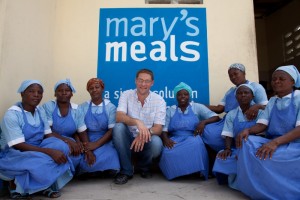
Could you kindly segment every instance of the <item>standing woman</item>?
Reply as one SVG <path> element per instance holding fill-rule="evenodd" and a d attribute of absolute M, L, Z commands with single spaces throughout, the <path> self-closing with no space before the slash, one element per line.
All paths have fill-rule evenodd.
<path fill-rule="evenodd" d="M 221 101 L 217 106 L 213 105 L 209 105 L 208 108 L 215 112 L 219 114 L 224 112 L 227 113 L 232 110 L 238 107 L 238 103 L 235 96 L 235 92 L 238 86 L 242 84 L 249 84 L 252 86 L 254 93 L 254 97 L 250 107 L 245 113 L 247 119 L 252 120 L 256 118 L 258 113 L 259 109 L 263 109 L 268 102 L 267 96 L 265 90 L 262 85 L 255 82 L 248 81 L 246 78 L 245 66 L 239 63 L 235 63 L 230 65 L 228 71 L 228 75 L 231 81 L 235 86 L 229 89 Z M 217 152 L 224 149 L 224 142 L 221 133 L 224 125 L 225 119 L 225 115 L 222 120 L 218 122 L 210 124 L 211 125 L 206 126 L 203 135 L 203 141 L 212 149 Z"/>
<path fill-rule="evenodd" d="M 81 154 L 83 151 L 83 146 L 78 135 L 83 133 L 86 129 L 86 127 L 82 118 L 79 113 L 78 105 L 70 102 L 71 98 L 76 91 L 69 79 L 65 79 L 59 81 L 55 84 L 54 89 L 56 100 L 53 100 L 46 103 L 43 106 L 46 112 L 48 122 L 51 128 L 54 135 L 64 141 L 69 145 L 70 149 L 71 156 L 70 157 L 73 163 L 74 170 L 80 162 L 81 158 Z"/>
<path fill-rule="evenodd" d="M 223 184 L 228 183 L 230 187 L 235 188 L 234 184 L 236 183 L 234 181 L 236 176 L 237 170 L 237 163 L 236 154 L 235 139 L 241 131 L 254 125 L 261 114 L 263 110 L 259 110 L 258 116 L 253 120 L 249 120 L 245 114 L 247 110 L 251 107 L 251 102 L 254 97 L 253 93 L 254 91 L 253 87 L 249 84 L 241 84 L 236 91 L 236 98 L 240 106 L 230 111 L 227 115 L 225 121 L 224 127 L 221 135 L 224 137 L 224 142 L 225 148 L 218 153 L 214 164 L 213 171 L 216 175 L 219 184 Z"/>
<path fill-rule="evenodd" d="M 83 103 L 80 105 L 80 109 L 87 127 L 87 134 L 81 134 L 81 139 L 83 143 L 85 151 L 85 158 L 81 160 L 80 167 L 80 173 L 111 171 L 117 172 L 120 168 L 119 160 L 117 152 L 112 143 L 112 129 L 115 125 L 115 121 L 116 107 L 107 99 L 103 99 L 102 95 L 104 90 L 104 84 L 102 80 L 97 78 L 91 78 L 87 83 L 86 89 L 89 93 L 91 97 L 91 100 Z"/>
<path fill-rule="evenodd" d="M 67 144 L 58 138 L 52 136 L 51 130 L 48 124 L 44 110 L 38 106 L 43 96 L 43 88 L 40 82 L 36 80 L 25 80 L 17 91 L 21 94 L 22 101 L 9 108 L 5 114 L 1 125 L 2 131 L 1 136 L 0 167 L 0 178 L 4 180 L 10 181 L 10 193 L 12 199 L 20 198 L 36 192 L 43 191 L 43 194 L 51 198 L 56 198 L 60 196 L 59 189 L 63 187 L 67 182 L 71 180 L 72 176 L 70 169 L 71 164 L 68 160 L 67 156 L 69 152 L 69 148 Z"/>
<path fill-rule="evenodd" d="M 206 149 L 201 137 L 199 136 L 203 131 L 205 125 L 219 120 L 217 114 L 211 111 L 203 105 L 198 103 L 190 102 L 192 91 L 191 87 L 182 82 L 174 88 L 174 95 L 176 96 L 178 104 L 167 109 L 166 122 L 161 136 L 164 146 L 159 164 L 160 168 L 167 179 L 170 180 L 180 176 L 186 175 L 198 172 L 200 177 L 201 173 L 207 180 L 208 174 L 208 157 Z"/>
<path fill-rule="evenodd" d="M 300 174 L 299 170 L 300 162 L 300 90 L 294 90 L 294 87 L 300 87 L 300 74 L 294 65 L 278 67 L 273 74 L 271 84 L 276 96 L 271 98 L 264 112 L 255 125 L 241 132 L 237 138 L 237 147 L 241 149 L 238 155 L 237 168 L 237 189 L 248 195 L 252 199 L 299 199 L 300 195 Z M 251 136 L 262 132 L 266 130 L 266 138 L 255 136 Z"/>

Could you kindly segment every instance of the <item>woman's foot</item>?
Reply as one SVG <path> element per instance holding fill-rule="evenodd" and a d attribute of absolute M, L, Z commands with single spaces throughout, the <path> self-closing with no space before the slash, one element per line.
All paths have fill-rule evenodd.
<path fill-rule="evenodd" d="M 10 198 L 13 199 L 25 199 L 29 200 L 32 199 L 31 196 L 30 196 L 27 194 L 24 195 L 19 193 L 14 190 L 10 190 Z"/>
<path fill-rule="evenodd" d="M 58 191 L 53 190 L 50 188 L 47 189 L 43 191 L 43 195 L 49 198 L 57 198 L 61 196 L 61 193 Z"/>

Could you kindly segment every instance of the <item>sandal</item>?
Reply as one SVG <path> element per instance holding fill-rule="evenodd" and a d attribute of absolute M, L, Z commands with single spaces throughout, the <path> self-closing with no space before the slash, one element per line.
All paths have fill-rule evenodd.
<path fill-rule="evenodd" d="M 47 197 L 50 198 L 57 198 L 61 196 L 61 193 L 58 191 L 50 189 L 52 188 L 47 188 L 49 189 L 44 190 L 42 194 Z"/>

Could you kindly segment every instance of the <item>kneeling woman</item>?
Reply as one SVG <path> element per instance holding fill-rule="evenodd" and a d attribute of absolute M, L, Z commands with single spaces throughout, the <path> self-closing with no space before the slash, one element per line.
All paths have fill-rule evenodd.
<path fill-rule="evenodd" d="M 200 135 L 203 132 L 205 125 L 219 120 L 217 114 L 209 110 L 208 108 L 201 104 L 190 102 L 192 91 L 191 87 L 182 82 L 174 88 L 174 95 L 176 96 L 178 104 L 167 109 L 166 123 L 163 129 L 162 138 L 164 146 L 165 146 L 162 152 L 161 159 L 159 164 L 160 168 L 167 179 L 170 180 L 180 176 L 186 175 L 198 172 L 202 174 L 207 180 L 208 174 L 208 155 L 204 144 Z"/>
<path fill-rule="evenodd" d="M 1 126 L 2 130 L 1 137 L 0 166 L 0 178 L 4 180 L 10 181 L 10 188 L 11 198 L 21 198 L 26 195 L 41 191 L 47 196 L 51 198 L 56 198 L 60 196 L 59 189 L 63 187 L 72 178 L 72 174 L 70 170 L 71 164 L 67 156 L 69 152 L 69 148 L 67 144 L 56 137 L 52 137 L 51 130 L 48 124 L 44 111 L 41 107 L 37 107 L 41 100 L 43 95 L 43 88 L 40 82 L 35 80 L 28 80 L 23 82 L 18 91 L 21 95 L 22 101 L 9 108 L 5 114 Z"/>

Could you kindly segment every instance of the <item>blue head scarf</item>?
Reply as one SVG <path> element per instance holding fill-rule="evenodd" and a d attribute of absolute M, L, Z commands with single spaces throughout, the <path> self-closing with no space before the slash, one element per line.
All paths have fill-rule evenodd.
<path fill-rule="evenodd" d="M 44 89 L 40 81 L 36 80 L 26 80 L 22 82 L 17 92 L 20 93 L 24 92 L 29 86 L 33 84 L 37 84 L 41 86 L 43 90 L 44 90 Z"/>
<path fill-rule="evenodd" d="M 252 92 L 254 96 L 254 88 L 249 84 L 242 84 L 238 86 L 235 91 L 235 96 L 237 91 L 240 87 L 244 86 L 247 87 L 252 91 Z"/>
<path fill-rule="evenodd" d="M 245 72 L 245 66 L 242 64 L 238 63 L 234 63 L 230 65 L 228 70 L 233 69 L 237 69 L 243 72 Z"/>
<path fill-rule="evenodd" d="M 190 98 L 192 97 L 192 88 L 188 85 L 183 82 L 182 82 L 176 86 L 173 91 L 174 91 L 175 98 L 177 94 L 180 90 L 184 89 L 188 91 Z"/>
<path fill-rule="evenodd" d="M 59 81 L 55 84 L 54 89 L 55 92 L 57 88 L 57 87 L 62 84 L 65 84 L 69 86 L 73 93 L 77 92 L 76 91 L 71 82 L 70 79 L 64 79 Z"/>
<path fill-rule="evenodd" d="M 283 66 L 279 67 L 274 71 L 280 70 L 284 71 L 290 75 L 294 80 L 295 84 L 295 87 L 300 87 L 300 75 L 298 69 L 293 65 L 289 65 L 287 66 Z"/>

